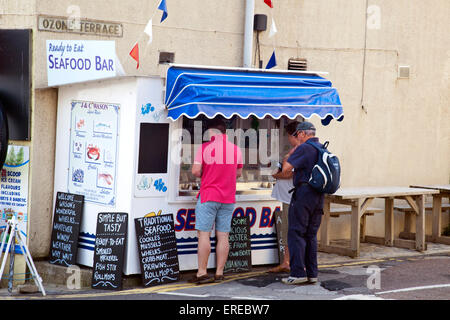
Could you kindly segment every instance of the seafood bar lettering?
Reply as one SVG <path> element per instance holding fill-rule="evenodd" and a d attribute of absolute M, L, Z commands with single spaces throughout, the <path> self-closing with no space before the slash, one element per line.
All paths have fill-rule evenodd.
<path fill-rule="evenodd" d="M 68 70 L 66 69 L 75 70 L 85 70 L 87 71 L 93 69 L 93 64 L 96 71 L 114 71 L 114 61 L 111 59 L 104 59 L 99 56 L 95 56 L 94 62 L 87 58 L 63 58 L 54 57 L 53 55 L 49 55 L 48 62 L 49 69 L 61 69 Z"/>
<path fill-rule="evenodd" d="M 252 227 L 258 222 L 259 228 L 269 228 L 273 226 L 275 219 L 274 213 L 278 207 L 277 206 L 273 212 L 270 207 L 262 207 L 261 211 L 259 215 L 259 219 L 257 219 L 257 212 L 255 208 L 251 207 L 244 208 L 238 207 L 234 210 L 233 217 L 241 217 L 250 216 L 250 227 Z M 187 209 L 183 208 L 178 210 L 176 217 L 175 230 L 178 232 L 183 231 L 188 231 L 195 230 L 195 208 Z"/>

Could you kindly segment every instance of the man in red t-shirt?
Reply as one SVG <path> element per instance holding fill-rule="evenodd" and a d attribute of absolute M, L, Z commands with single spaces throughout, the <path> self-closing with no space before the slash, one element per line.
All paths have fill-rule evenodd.
<path fill-rule="evenodd" d="M 241 176 L 243 164 L 241 150 L 227 139 L 225 121 L 218 117 L 209 122 L 208 127 L 211 138 L 209 142 L 203 143 L 197 152 L 192 169 L 192 174 L 202 179 L 195 212 L 196 216 L 195 227 L 198 233 L 198 270 L 196 275 L 188 281 L 196 283 L 204 283 L 223 280 L 223 270 L 228 257 L 229 245 L 228 237 L 231 227 L 231 221 L 235 202 L 236 184 L 236 179 Z M 211 251 L 210 236 L 214 224 L 216 232 L 216 272 L 213 280 L 207 273 L 207 263 Z"/>

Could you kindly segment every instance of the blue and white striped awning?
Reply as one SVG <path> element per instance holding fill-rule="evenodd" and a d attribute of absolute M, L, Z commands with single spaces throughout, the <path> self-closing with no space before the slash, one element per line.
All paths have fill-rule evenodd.
<path fill-rule="evenodd" d="M 284 115 L 291 119 L 301 116 L 307 120 L 314 115 L 319 116 L 325 126 L 334 118 L 341 121 L 343 117 L 343 110 L 337 90 L 333 88 L 330 81 L 314 73 L 271 71 L 252 69 L 206 68 L 172 66 L 167 70 L 165 105 L 168 110 L 168 117 L 175 121 L 181 116 L 195 119 L 200 113 L 210 118 L 220 115 L 230 119 L 234 114 L 245 119 L 252 115 L 261 119 L 268 115 L 276 119 Z"/>

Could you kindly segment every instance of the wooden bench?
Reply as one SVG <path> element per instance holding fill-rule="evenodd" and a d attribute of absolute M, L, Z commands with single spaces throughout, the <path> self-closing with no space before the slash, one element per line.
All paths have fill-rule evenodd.
<path fill-rule="evenodd" d="M 351 208 L 348 206 L 332 206 L 330 209 L 330 217 L 331 217 L 335 218 L 341 216 L 339 215 L 351 214 Z M 372 207 L 368 207 L 370 208 L 367 208 L 364 214 L 365 215 L 371 216 L 375 214 L 375 213 L 379 213 L 383 212 L 383 209 Z"/>
<path fill-rule="evenodd" d="M 411 208 L 408 204 L 398 204 L 394 206 L 394 210 L 405 213 L 404 224 L 404 229 L 399 234 L 399 238 L 404 239 L 408 239 L 410 240 L 415 238 L 415 233 L 411 232 L 411 228 L 412 218 L 415 213 L 415 210 Z M 432 211 L 433 207 L 432 203 L 425 203 L 425 212 L 427 213 Z M 450 203 L 442 203 L 442 212 L 450 211 Z M 432 235 L 425 235 L 426 241 L 433 241 Z"/>
<path fill-rule="evenodd" d="M 407 213 L 412 213 L 415 211 L 407 204 L 396 204 L 398 205 L 394 205 L 394 210 Z M 443 212 L 449 210 L 450 210 L 450 203 L 443 203 L 442 206 L 442 210 Z M 425 203 L 425 211 L 428 212 L 432 210 L 432 203 Z"/>
<path fill-rule="evenodd" d="M 379 208 L 373 207 L 368 207 L 361 218 L 360 227 L 360 239 L 361 243 L 366 241 L 366 237 L 365 233 L 366 229 L 366 216 L 372 216 L 376 213 L 380 213 L 384 212 L 384 210 Z M 331 206 L 330 211 L 330 217 L 333 218 L 337 218 L 343 215 L 351 214 L 351 207 L 347 206 Z"/>

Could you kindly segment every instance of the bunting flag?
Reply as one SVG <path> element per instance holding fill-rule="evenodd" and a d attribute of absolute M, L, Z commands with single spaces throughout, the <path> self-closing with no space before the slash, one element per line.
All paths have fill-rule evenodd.
<path fill-rule="evenodd" d="M 271 8 L 273 8 L 272 0 L 264 0 L 264 4 L 265 3 Z"/>
<path fill-rule="evenodd" d="M 139 50 L 138 43 L 136 43 L 132 49 L 129 54 L 137 63 L 137 65 L 136 69 L 140 68 L 139 67 Z"/>
<path fill-rule="evenodd" d="M 273 18 L 272 16 L 272 22 L 269 33 L 269 38 L 273 37 L 277 32 L 277 30 L 274 19 Z"/>
<path fill-rule="evenodd" d="M 158 8 L 158 9 L 163 11 L 162 17 L 160 22 L 162 23 L 166 18 L 167 18 L 168 14 L 166 3 L 166 0 L 162 0 L 159 5 Z"/>
<path fill-rule="evenodd" d="M 144 30 L 144 34 L 145 32 L 149 37 L 148 43 L 149 45 L 152 41 L 152 19 L 150 19 L 147 24 Z"/>
<path fill-rule="evenodd" d="M 276 66 L 277 65 L 275 53 L 275 50 L 274 50 L 272 55 L 266 67 L 266 69 L 270 69 Z"/>

